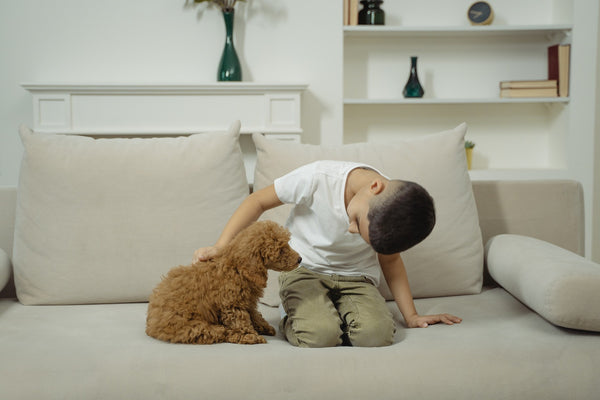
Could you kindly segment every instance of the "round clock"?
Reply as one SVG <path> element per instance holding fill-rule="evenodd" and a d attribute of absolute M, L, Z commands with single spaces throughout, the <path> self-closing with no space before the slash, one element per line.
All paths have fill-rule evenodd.
<path fill-rule="evenodd" d="M 472 4 L 469 8 L 467 14 L 469 20 L 472 25 L 488 25 L 492 23 L 494 16 L 493 10 L 489 3 L 483 1 L 479 1 Z"/>

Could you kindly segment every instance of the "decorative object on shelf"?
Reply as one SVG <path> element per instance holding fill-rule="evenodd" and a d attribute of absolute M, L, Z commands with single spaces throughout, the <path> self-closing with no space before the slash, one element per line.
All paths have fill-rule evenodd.
<path fill-rule="evenodd" d="M 555 80 L 519 80 L 515 81 L 500 81 L 500 98 L 526 98 L 549 97 L 557 97 L 558 90 L 557 81 Z"/>
<path fill-rule="evenodd" d="M 384 0 L 361 0 L 360 2 L 363 6 L 363 7 L 358 14 L 358 25 L 385 25 L 385 12 L 380 7 Z"/>
<path fill-rule="evenodd" d="M 217 77 L 218 81 L 242 81 L 242 71 L 241 66 L 233 41 L 233 32 L 235 9 L 235 5 L 237 1 L 246 1 L 244 0 L 194 0 L 195 3 L 209 2 L 218 6 L 221 10 L 223 15 L 226 31 L 226 36 L 225 43 L 221 58 L 219 65 Z"/>
<path fill-rule="evenodd" d="M 218 75 L 217 77 L 218 81 L 242 81 L 242 72 L 240 62 L 233 43 L 233 32 L 234 10 L 228 11 L 223 10 L 223 14 L 226 30 L 226 38 L 224 47 L 218 70 Z"/>
<path fill-rule="evenodd" d="M 467 140 L 466 140 L 464 144 L 467 162 L 468 168 L 470 171 L 472 167 L 472 158 L 473 150 L 475 146 L 475 143 L 471 141 Z"/>
<path fill-rule="evenodd" d="M 472 25 L 489 25 L 492 23 L 494 16 L 493 10 L 491 6 L 488 2 L 484 1 L 477 1 L 470 6 L 467 13 L 467 17 Z"/>
<path fill-rule="evenodd" d="M 421 98 L 424 94 L 424 90 L 419 81 L 417 70 L 417 56 L 411 56 L 411 65 L 410 74 L 407 82 L 403 90 L 403 94 L 405 98 Z"/>

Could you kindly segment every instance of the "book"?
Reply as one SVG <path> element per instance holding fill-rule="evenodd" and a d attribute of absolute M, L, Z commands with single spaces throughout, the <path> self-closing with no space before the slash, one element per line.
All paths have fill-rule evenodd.
<path fill-rule="evenodd" d="M 512 88 L 516 89 L 539 88 L 552 88 L 557 89 L 558 85 L 557 84 L 557 80 L 518 80 L 514 81 L 500 81 L 500 89 L 507 89 Z"/>
<path fill-rule="evenodd" d="M 359 0 L 349 0 L 349 16 L 348 25 L 358 25 L 358 12 L 359 12 L 358 8 L 358 4 Z"/>
<path fill-rule="evenodd" d="M 539 88 L 500 88 L 500 98 L 526 98 L 549 97 L 558 97 L 557 88 L 547 87 L 543 87 Z"/>
<path fill-rule="evenodd" d="M 570 59 L 570 45 L 557 45 L 548 46 L 548 79 L 557 80 L 558 84 L 558 92 L 560 97 L 567 97 L 569 94 L 569 81 Z"/>
<path fill-rule="evenodd" d="M 343 0 L 343 25 L 348 25 L 349 23 L 349 1 L 351 0 Z"/>

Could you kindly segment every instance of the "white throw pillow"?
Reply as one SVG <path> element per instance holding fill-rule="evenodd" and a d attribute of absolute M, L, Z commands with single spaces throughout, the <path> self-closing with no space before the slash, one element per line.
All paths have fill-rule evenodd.
<path fill-rule="evenodd" d="M 249 192 L 238 138 L 240 125 L 236 121 L 228 132 L 197 134 L 186 137 L 95 139 L 71 135 L 37 134 L 24 127 L 19 130 L 25 150 L 22 162 L 19 182 L 13 260 L 18 299 L 25 304 L 67 304 L 146 301 L 153 288 L 170 268 L 180 264 L 190 264 L 195 248 L 214 244 L 230 216 Z"/>
<path fill-rule="evenodd" d="M 427 189 L 434 199 L 437 216 L 436 227 L 427 239 L 402 254 L 414 297 L 425 297 L 470 294 L 481 292 L 483 268 L 483 247 L 476 206 L 467 167 L 464 146 L 464 136 L 466 132 L 466 124 L 462 124 L 454 129 L 409 140 L 397 140 L 384 143 L 366 143 L 335 146 L 319 146 L 271 140 L 259 134 L 252 135 L 258 152 L 254 181 L 255 189 L 260 189 L 272 183 L 274 179 L 304 164 L 323 159 L 356 161 L 371 165 L 390 177 L 418 182 Z M 271 273 L 268 286 L 263 301 L 267 304 L 276 306 L 279 302 L 276 273 Z M 267 212 L 263 217 L 284 224 L 291 206 L 287 205 Z M 384 279 L 380 289 L 386 299 L 391 301 L 392 297 Z"/>

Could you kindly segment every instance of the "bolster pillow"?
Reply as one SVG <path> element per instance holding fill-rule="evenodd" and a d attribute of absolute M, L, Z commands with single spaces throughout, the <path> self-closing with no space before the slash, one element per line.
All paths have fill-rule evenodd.
<path fill-rule="evenodd" d="M 493 237 L 486 244 L 485 255 L 490 275 L 506 290 L 551 323 L 562 327 L 592 331 L 600 331 L 600 265 L 562 248 L 540 240 L 525 236 L 504 234 Z"/>

